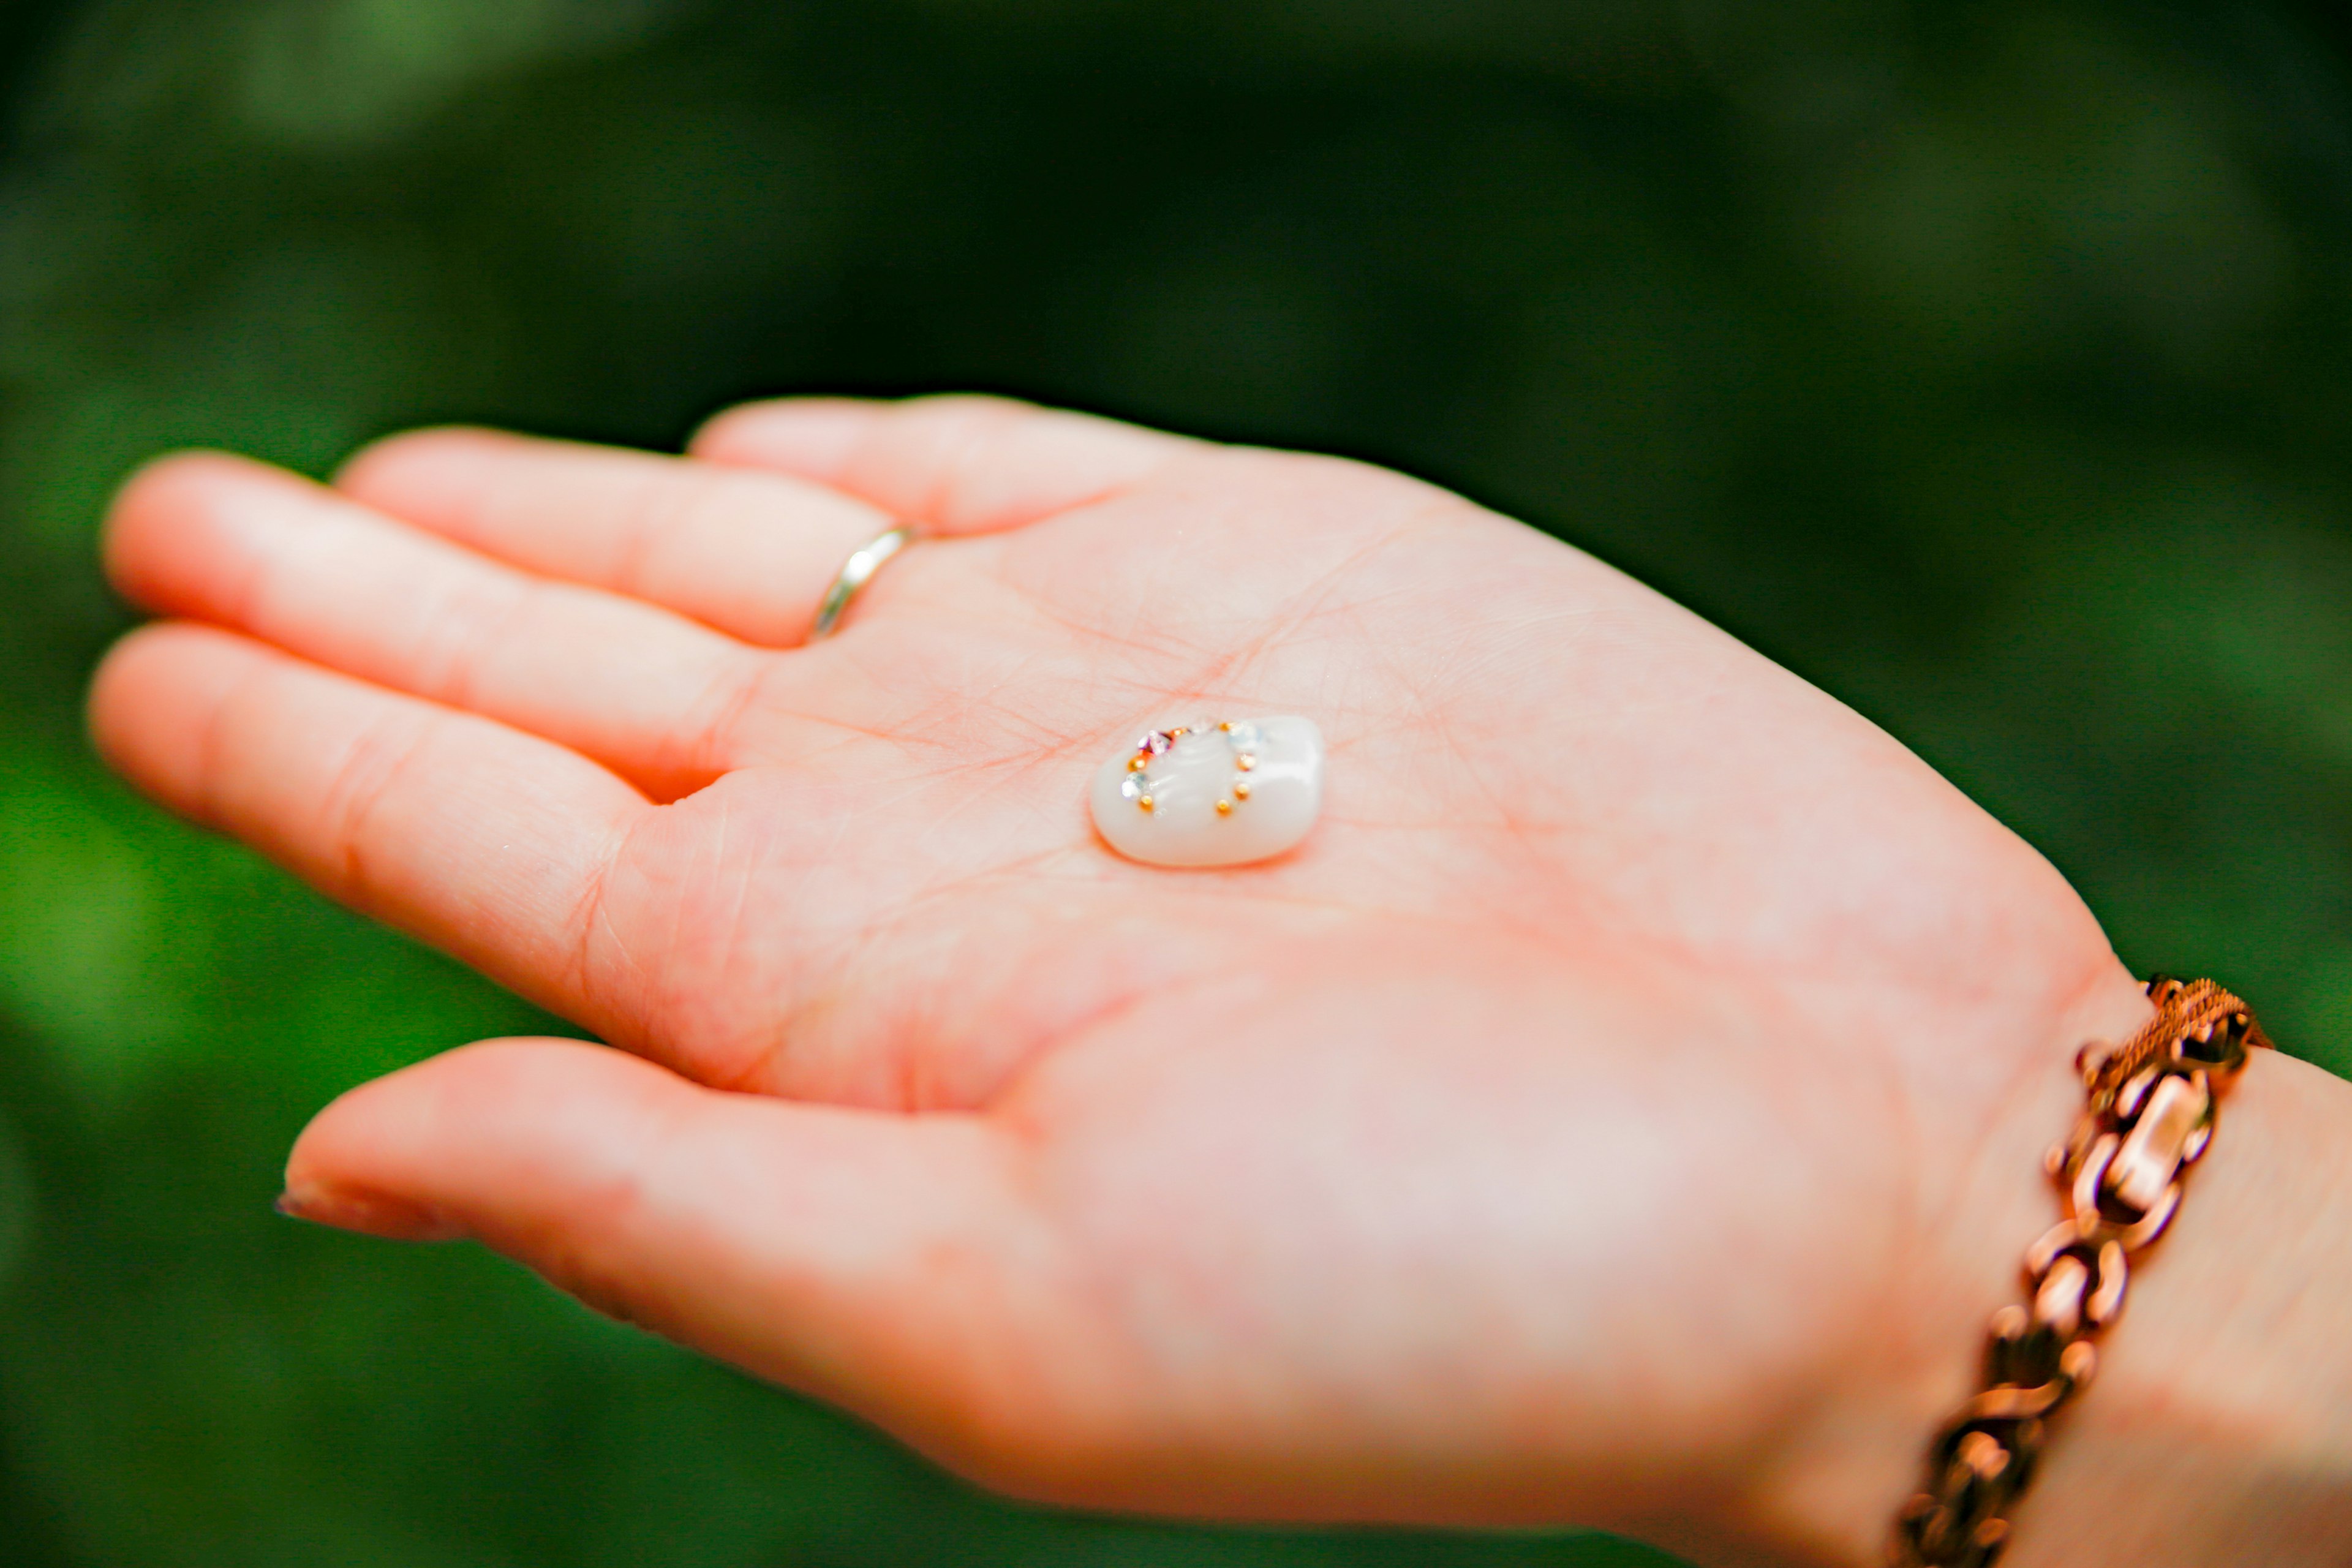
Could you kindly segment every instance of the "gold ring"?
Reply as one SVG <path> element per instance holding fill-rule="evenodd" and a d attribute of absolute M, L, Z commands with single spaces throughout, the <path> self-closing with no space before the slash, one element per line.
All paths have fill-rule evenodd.
<path fill-rule="evenodd" d="M 834 579 L 822 600 L 807 642 L 823 640 L 835 633 L 854 597 L 882 566 L 914 538 L 910 530 L 902 525 L 885 531 L 851 554 Z"/>

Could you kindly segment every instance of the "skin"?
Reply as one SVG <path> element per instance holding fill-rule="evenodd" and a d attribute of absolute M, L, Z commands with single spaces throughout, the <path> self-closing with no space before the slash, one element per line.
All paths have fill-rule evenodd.
<path fill-rule="evenodd" d="M 141 788 L 610 1041 L 509 1040 L 471 1045 L 348 1093 L 305 1131 L 287 1173 L 294 1213 L 389 1237 L 476 1237 L 605 1310 L 854 1410 L 984 1484 L 1059 1503 L 1222 1519 L 1612 1526 L 1717 1563 L 1874 1563 L 1938 1418 L 1970 1390 L 1986 1316 L 2018 1294 L 2017 1253 L 2056 1216 L 2038 1161 L 2076 1108 L 2075 1046 L 2130 1030 L 2147 1007 L 2085 906 L 2043 859 L 1866 721 L 1638 584 L 1537 531 L 1398 475 L 1332 459 L 1220 447 L 988 399 L 760 404 L 719 417 L 683 459 L 457 430 L 404 435 L 363 452 L 330 489 L 221 454 L 165 458 L 124 489 L 106 532 L 113 581 L 160 617 L 109 656 L 91 697 L 98 744 Z M 2352 1089 L 2276 1056 L 2250 1070 L 2209 1161 L 2019 1521 L 2014 1563 L 2269 1562 L 2352 1562 L 2352 1377 L 2336 1314 L 2352 1295 Z M 1087 775 L 1145 727 L 1198 711 L 1314 716 L 1332 745 L 1324 820 L 1298 850 L 1261 867 L 1177 873 L 1119 860 L 1090 831 Z M 878 574 L 830 642 L 795 647 L 841 560 L 898 519 L 928 536 Z"/>

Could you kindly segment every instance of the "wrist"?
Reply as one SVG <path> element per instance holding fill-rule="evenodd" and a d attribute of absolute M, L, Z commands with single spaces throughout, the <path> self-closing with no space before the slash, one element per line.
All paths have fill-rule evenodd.
<path fill-rule="evenodd" d="M 2352 1554 L 2352 1336 L 2344 1329 L 2352 1295 L 2352 1085 L 2292 1058 L 2260 1051 L 2224 1106 L 2215 1148 L 2198 1172 L 2174 1228 L 2136 1270 L 2125 1315 L 2102 1342 L 2100 1373 L 2056 1429 L 2039 1479 L 2018 1510 L 2008 1568 L 2096 1568 L 2106 1563 L 2158 1568 L 2260 1562 L 2268 1568 L 2340 1567 Z"/>
<path fill-rule="evenodd" d="M 2038 1476 L 2016 1510 L 2005 1568 L 2322 1563 L 2342 1568 L 2352 1544 L 2352 1336 L 2342 1330 L 2352 1292 L 2352 1085 L 2277 1053 L 2258 1052 L 2222 1108 L 2213 1151 L 2197 1166 L 2171 1231 L 2136 1260 L 2122 1317 L 2100 1341 L 2097 1375 L 2054 1421 Z M 1853 1352 L 1842 1386 L 1827 1390 L 1751 1493 L 1746 1538 L 1760 1550 L 1726 1559 L 1860 1567 L 1884 1563 L 1895 1507 L 1916 1488 L 1932 1434 L 1980 1384 L 1987 1322 L 1996 1309 L 2021 1299 L 2023 1248 L 2058 1218 L 2058 1197 L 2040 1161 L 2081 1110 L 2083 1088 L 2070 1062 L 2076 1042 L 2126 1035 L 2137 1019 L 2104 996 L 2065 1025 L 2067 1043 L 2026 1083 L 1941 1198 L 1921 1194 L 1918 1255 L 1896 1259 L 1883 1333 Z"/>

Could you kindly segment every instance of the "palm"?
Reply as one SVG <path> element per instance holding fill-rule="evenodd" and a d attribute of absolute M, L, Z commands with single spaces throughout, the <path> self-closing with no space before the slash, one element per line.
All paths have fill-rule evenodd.
<path fill-rule="evenodd" d="M 1969 1163 L 2065 1028 L 2130 995 L 2095 922 L 2051 868 L 1885 737 L 1820 694 L 1592 561 L 1438 491 L 1353 465 L 1205 447 L 993 405 L 751 410 L 709 439 L 713 457 L 798 470 L 803 480 L 431 436 L 377 452 L 346 487 L 397 522 L 339 513 L 286 482 L 213 465 L 163 469 L 130 495 L 115 530 L 117 573 L 140 597 L 283 648 L 175 627 L 126 646 L 100 682 L 99 732 L 134 778 L 688 1080 L 776 1099 L 719 1098 L 577 1046 L 465 1052 L 360 1092 L 313 1128 L 294 1178 L 331 1216 L 412 1234 L 446 1224 L 514 1252 L 593 1298 L 765 1373 L 849 1402 L 961 1466 L 1018 1489 L 1090 1502 L 1296 1517 L 1638 1520 L 1726 1477 L 1808 1416 L 1831 1370 L 1903 1367 L 1884 1322 L 1914 1272 L 1968 1266 L 1889 1246 L 1958 1194 L 1922 1184 Z M 1080 796 L 1089 768 L 1142 726 L 1193 712 L 1310 714 L 1332 741 L 1324 822 L 1293 856 L 1240 871 L 1168 873 L 1116 859 L 1090 834 Z M 937 533 L 877 578 L 837 641 L 788 649 L 834 563 L 893 514 Z"/>

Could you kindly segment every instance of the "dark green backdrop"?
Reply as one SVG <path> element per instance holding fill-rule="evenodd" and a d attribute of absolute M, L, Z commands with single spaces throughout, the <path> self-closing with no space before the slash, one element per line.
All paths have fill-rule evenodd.
<path fill-rule="evenodd" d="M 542 1026 L 513 1001 L 132 802 L 86 755 L 75 708 L 90 659 L 125 621 L 91 569 L 92 524 L 126 466 L 173 444 L 223 443 L 317 471 L 375 432 L 452 417 L 665 445 L 727 400 L 775 389 L 1003 389 L 1213 435 L 1345 450 L 1441 479 L 1629 566 L 1884 721 L 2043 847 L 2084 889 L 2132 963 L 2220 973 L 2257 997 L 2285 1043 L 2343 1068 L 2352 1052 L 2352 96 L 2333 13 L 2255 4 L 1399 0 L 84 0 L 0 3 L 0 1557 L 14 1568 L 504 1568 L 534 1565 L 1593 1564 L 1650 1560 L 1606 1542 L 1239 1535 L 1053 1518 L 982 1500 L 843 1421 L 597 1321 L 478 1252 L 396 1249 L 290 1226 L 268 1214 L 281 1152 L 308 1113 L 349 1083 L 476 1035 Z"/>

